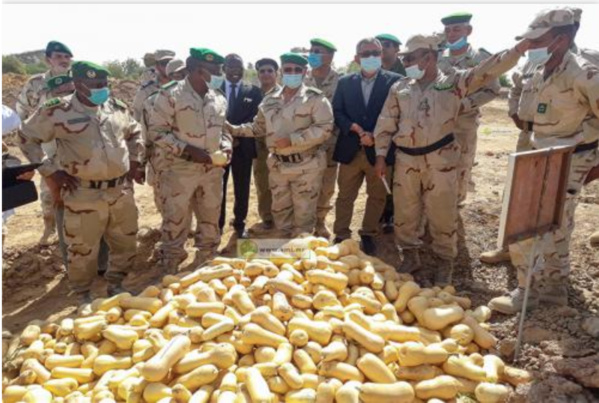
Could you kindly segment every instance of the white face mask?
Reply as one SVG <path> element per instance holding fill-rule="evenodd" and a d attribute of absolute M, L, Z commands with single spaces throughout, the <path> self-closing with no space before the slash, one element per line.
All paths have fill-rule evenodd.
<path fill-rule="evenodd" d="M 421 79 L 424 75 L 425 72 L 419 68 L 417 64 L 416 64 L 406 68 L 406 76 L 413 79 L 417 80 Z"/>
<path fill-rule="evenodd" d="M 542 47 L 544 48 L 531 49 L 527 51 L 527 58 L 530 63 L 537 65 L 543 65 L 551 58 L 551 54 L 548 50 L 548 47 Z"/>

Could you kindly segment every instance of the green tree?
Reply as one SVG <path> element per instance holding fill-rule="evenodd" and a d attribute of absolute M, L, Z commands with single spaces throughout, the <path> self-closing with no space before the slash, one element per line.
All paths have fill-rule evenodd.
<path fill-rule="evenodd" d="M 35 64 L 25 64 L 25 67 L 26 73 L 30 75 L 43 73 L 46 72 L 49 68 L 47 64 L 46 64 L 42 61 L 39 62 Z"/>
<path fill-rule="evenodd" d="M 112 60 L 114 61 L 105 62 L 104 65 L 109 72 L 112 77 L 117 79 L 121 79 L 125 78 L 125 71 L 123 67 L 123 64 L 117 60 Z"/>
<path fill-rule="evenodd" d="M 124 73 L 127 78 L 136 79 L 140 77 L 144 69 L 140 62 L 133 58 L 129 58 L 122 62 L 122 66 Z"/>
<path fill-rule="evenodd" d="M 26 74 L 26 72 L 24 64 L 18 60 L 15 56 L 6 56 L 2 55 L 2 74 L 9 73 L 22 74 Z"/>
<path fill-rule="evenodd" d="M 512 86 L 512 84 L 510 80 L 505 73 L 499 77 L 500 86 L 506 88 L 511 88 Z"/>

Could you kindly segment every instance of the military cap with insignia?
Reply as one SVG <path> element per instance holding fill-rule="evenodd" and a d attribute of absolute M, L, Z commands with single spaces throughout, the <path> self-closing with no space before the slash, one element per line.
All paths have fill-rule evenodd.
<path fill-rule="evenodd" d="M 330 42 L 320 38 L 314 38 L 310 40 L 310 44 L 312 45 L 321 46 L 333 52 L 337 51 L 337 48 Z"/>
<path fill-rule="evenodd" d="M 380 34 L 375 37 L 377 39 L 380 41 L 387 40 L 385 41 L 390 41 L 398 45 L 401 45 L 402 43 L 397 37 L 391 34 L 383 33 L 384 34 Z"/>
<path fill-rule="evenodd" d="M 290 63 L 302 66 L 306 66 L 308 63 L 308 59 L 300 54 L 292 52 L 287 52 L 280 56 L 281 62 L 282 64 L 289 63 Z"/>
<path fill-rule="evenodd" d="M 224 64 L 224 57 L 212 50 L 207 48 L 190 48 L 190 56 L 196 60 L 210 63 L 219 64 Z"/>
<path fill-rule="evenodd" d="M 82 79 L 106 79 L 111 73 L 104 67 L 91 62 L 85 61 L 77 61 L 72 64 L 71 72 L 73 79 L 81 78 Z"/>
<path fill-rule="evenodd" d="M 269 65 L 273 67 L 276 70 L 280 69 L 278 63 L 273 59 L 267 58 L 263 58 L 259 60 L 255 63 L 255 65 L 256 69 L 260 69 L 263 66 Z"/>
<path fill-rule="evenodd" d="M 447 16 L 441 19 L 441 22 L 445 25 L 451 25 L 456 24 L 469 23 L 473 15 L 471 13 L 463 12 L 457 12 L 459 13 L 454 13 Z"/>
<path fill-rule="evenodd" d="M 59 75 L 49 78 L 46 82 L 48 89 L 53 90 L 59 87 L 64 84 L 71 82 L 74 79 L 68 75 Z"/>
<path fill-rule="evenodd" d="M 72 57 L 73 57 L 73 55 L 71 51 L 67 46 L 60 42 L 56 41 L 51 41 L 47 44 L 45 52 L 46 56 L 50 57 L 52 52 L 58 52 L 65 53 Z"/>

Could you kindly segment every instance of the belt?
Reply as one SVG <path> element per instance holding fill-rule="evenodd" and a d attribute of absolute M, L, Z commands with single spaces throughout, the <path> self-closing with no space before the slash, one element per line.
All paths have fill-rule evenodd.
<path fill-rule="evenodd" d="M 404 153 L 413 156 L 420 156 L 428 154 L 437 150 L 453 142 L 455 138 L 453 133 L 449 133 L 449 134 L 445 136 L 436 142 L 424 147 L 409 148 L 405 147 L 398 146 L 397 148 Z"/>
<path fill-rule="evenodd" d="M 101 189 L 106 188 L 106 189 L 115 187 L 124 183 L 127 175 L 126 174 L 120 177 L 108 180 L 101 180 L 97 181 L 91 180 L 80 180 L 80 185 L 83 187 L 93 189 Z"/>
<path fill-rule="evenodd" d="M 585 143 L 577 145 L 574 150 L 573 153 L 579 153 L 592 150 L 597 149 L 599 145 L 599 140 L 595 140 L 594 142 L 589 143 Z"/>
<path fill-rule="evenodd" d="M 284 155 L 276 154 L 273 153 L 273 155 L 279 162 L 292 163 L 299 163 L 303 161 L 308 157 L 310 157 L 314 155 L 313 153 L 297 153 L 288 155 Z"/>

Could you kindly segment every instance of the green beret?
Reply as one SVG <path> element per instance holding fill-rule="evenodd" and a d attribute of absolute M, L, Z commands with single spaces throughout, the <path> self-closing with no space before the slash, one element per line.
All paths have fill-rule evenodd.
<path fill-rule="evenodd" d="M 330 42 L 320 38 L 314 38 L 310 40 L 310 44 L 312 45 L 316 45 L 324 47 L 334 52 L 338 49 L 331 43 Z"/>
<path fill-rule="evenodd" d="M 67 46 L 60 42 L 56 41 L 50 41 L 47 45 L 45 52 L 46 56 L 50 57 L 52 52 L 60 52 L 65 53 L 73 57 L 73 55 L 71 51 Z"/>
<path fill-rule="evenodd" d="M 472 17 L 472 13 L 462 12 L 457 12 L 459 13 L 454 13 L 447 16 L 441 19 L 441 21 L 444 25 L 448 25 L 464 23 L 469 23 Z"/>
<path fill-rule="evenodd" d="M 92 79 L 104 79 L 108 77 L 110 73 L 107 69 L 101 66 L 91 62 L 85 61 L 77 61 L 72 64 L 71 70 L 73 78 Z"/>
<path fill-rule="evenodd" d="M 385 34 L 380 34 L 376 36 L 376 40 L 377 39 L 380 41 L 386 40 L 389 41 L 396 43 L 397 45 L 401 45 L 402 43 L 397 37 L 391 34 L 383 33 Z"/>
<path fill-rule="evenodd" d="M 46 81 L 46 83 L 47 87 L 51 90 L 53 90 L 59 87 L 64 84 L 68 83 L 72 81 L 72 77 L 71 77 L 67 75 L 59 75 L 51 78 Z"/>
<path fill-rule="evenodd" d="M 190 56 L 195 59 L 206 62 L 217 64 L 224 64 L 224 57 L 212 50 L 207 48 L 190 48 Z"/>
<path fill-rule="evenodd" d="M 295 64 L 302 66 L 307 66 L 308 62 L 307 58 L 298 53 L 288 52 L 280 56 L 281 62 L 282 64 L 286 63 L 290 63 Z"/>

